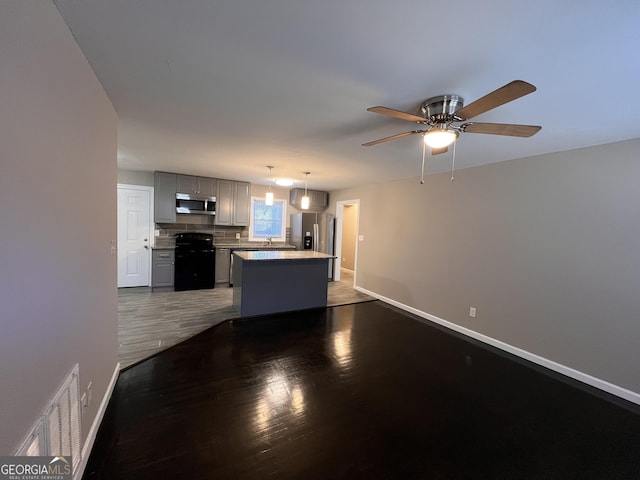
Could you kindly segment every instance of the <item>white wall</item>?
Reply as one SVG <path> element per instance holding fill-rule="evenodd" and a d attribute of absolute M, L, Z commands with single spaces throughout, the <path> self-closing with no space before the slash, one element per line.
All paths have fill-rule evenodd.
<path fill-rule="evenodd" d="M 366 239 L 358 245 L 357 285 L 408 306 L 488 336 L 631 391 L 640 394 L 640 242 L 640 139 L 629 141 L 460 170 L 451 183 L 448 174 L 427 176 L 424 186 L 415 179 L 370 185 L 331 193 L 333 202 L 355 198 L 361 199 L 359 232 Z M 477 319 L 468 317 L 470 305 L 477 308 Z"/>
<path fill-rule="evenodd" d="M 93 380 L 93 403 L 86 412 L 83 421 L 83 441 L 116 366 L 117 343 L 116 257 L 111 254 L 111 241 L 116 239 L 116 114 L 110 102 L 51 0 L 5 0 L 0 5 L 0 146 L 2 150 L 0 182 L 0 220 L 2 227 L 0 238 L 0 296 L 2 333 L 0 337 L 0 413 L 0 454 L 13 454 L 74 363 L 79 362 L 82 390 Z"/>

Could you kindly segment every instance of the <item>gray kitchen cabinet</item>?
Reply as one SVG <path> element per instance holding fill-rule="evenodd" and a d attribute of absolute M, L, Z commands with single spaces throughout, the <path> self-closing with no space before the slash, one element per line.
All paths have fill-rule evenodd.
<path fill-rule="evenodd" d="M 198 186 L 200 195 L 203 195 L 208 197 L 212 197 L 217 196 L 217 179 L 205 177 L 198 177 Z"/>
<path fill-rule="evenodd" d="M 316 209 L 326 209 L 328 206 L 328 192 L 324 191 L 318 191 L 314 190 L 309 192 L 310 196 L 310 204 Z"/>
<path fill-rule="evenodd" d="M 155 223 L 176 223 L 176 199 L 177 175 L 172 173 L 160 172 L 155 172 L 154 179 L 154 219 Z"/>
<path fill-rule="evenodd" d="M 229 286 L 230 280 L 230 248 L 216 248 L 215 267 L 215 281 L 216 285 L 220 284 L 222 286 Z"/>
<path fill-rule="evenodd" d="M 173 290 L 174 286 L 175 258 L 175 251 L 171 249 L 154 249 L 152 252 L 152 291 L 163 290 Z"/>
<path fill-rule="evenodd" d="M 177 193 L 192 194 L 200 195 L 210 197 L 217 195 L 217 179 L 205 177 L 201 177 L 186 175 L 176 174 Z"/>
<path fill-rule="evenodd" d="M 250 184 L 246 182 L 238 182 L 227 180 L 218 180 L 218 193 L 217 197 L 215 223 L 216 225 L 239 226 L 248 226 L 250 218 L 249 212 L 250 206 Z"/>
<path fill-rule="evenodd" d="M 234 221 L 233 225 L 238 226 L 248 226 L 250 222 L 250 203 L 251 199 L 250 188 L 250 183 L 244 182 L 235 182 L 234 189 Z"/>
<path fill-rule="evenodd" d="M 323 211 L 327 209 L 329 205 L 329 195 L 327 191 L 307 190 L 307 194 L 310 200 L 309 205 L 309 211 Z M 301 205 L 302 197 L 304 196 L 305 190 L 300 188 L 290 189 L 290 198 L 289 203 L 301 211 Z"/>
<path fill-rule="evenodd" d="M 193 194 L 197 194 L 199 190 L 198 177 L 194 176 L 177 174 L 176 177 L 177 193 Z"/>
<path fill-rule="evenodd" d="M 232 225 L 233 217 L 233 181 L 223 180 L 218 180 L 218 193 L 216 205 L 215 225 Z"/>

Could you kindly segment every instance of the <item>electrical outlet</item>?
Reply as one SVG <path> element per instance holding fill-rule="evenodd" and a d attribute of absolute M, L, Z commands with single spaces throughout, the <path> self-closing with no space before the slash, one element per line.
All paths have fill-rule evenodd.
<path fill-rule="evenodd" d="M 476 308 L 474 307 L 470 307 L 469 310 L 469 316 L 473 318 L 477 317 L 476 316 Z"/>
<path fill-rule="evenodd" d="M 235 236 L 236 239 L 239 240 L 241 236 L 240 233 L 236 233 Z"/>

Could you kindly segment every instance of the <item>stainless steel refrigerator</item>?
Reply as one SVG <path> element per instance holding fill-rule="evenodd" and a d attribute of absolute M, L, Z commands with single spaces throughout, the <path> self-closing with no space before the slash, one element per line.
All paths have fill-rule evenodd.
<path fill-rule="evenodd" d="M 291 242 L 298 250 L 311 250 L 333 255 L 334 253 L 334 225 L 335 223 L 333 214 L 319 213 L 303 213 L 291 214 L 290 222 Z M 332 258 L 329 263 L 328 279 L 332 280 L 334 263 Z"/>

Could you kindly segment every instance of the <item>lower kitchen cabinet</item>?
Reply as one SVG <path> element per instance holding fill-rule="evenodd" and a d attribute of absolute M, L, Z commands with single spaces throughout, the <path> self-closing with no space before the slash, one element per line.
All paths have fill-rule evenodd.
<path fill-rule="evenodd" d="M 230 282 L 230 248 L 216 248 L 215 271 L 215 280 L 216 286 L 229 286 Z"/>
<path fill-rule="evenodd" d="M 152 252 L 152 291 L 169 290 L 174 290 L 175 259 L 175 251 L 172 249 L 154 249 Z"/>

